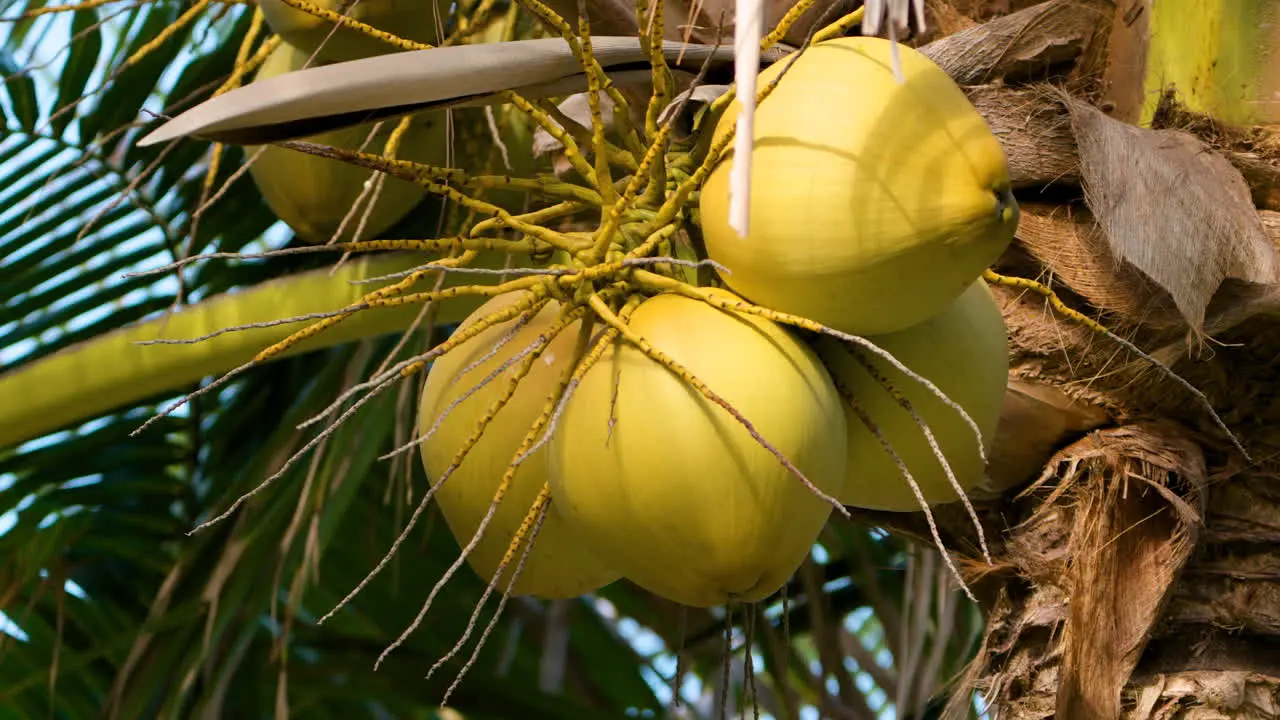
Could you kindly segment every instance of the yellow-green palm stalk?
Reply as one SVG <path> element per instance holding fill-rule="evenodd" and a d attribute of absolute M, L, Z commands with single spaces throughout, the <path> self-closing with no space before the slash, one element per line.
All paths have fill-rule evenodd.
<path fill-rule="evenodd" d="M 306 321 L 227 332 L 194 344 L 138 344 L 145 341 L 193 339 L 225 329 L 311 314 L 333 312 L 360 301 L 366 294 L 389 282 L 358 282 L 410 270 L 431 260 L 419 253 L 356 257 L 334 272 L 328 268 L 285 277 L 241 291 L 228 293 L 139 324 L 128 326 L 65 349 L 0 376 L 0 397 L 19 400 L 0 403 L 0 447 L 9 446 L 169 390 L 179 389 L 204 377 L 233 370 L 306 325 Z M 282 357 L 410 328 L 421 310 L 420 304 L 357 312 L 332 328 L 290 348 Z M 485 298 L 458 297 L 441 304 L 436 323 L 458 322 L 480 305 Z M 448 284 L 476 283 L 476 275 L 464 275 Z"/>
<path fill-rule="evenodd" d="M 1144 124 L 1150 121 L 1163 91 L 1171 86 L 1175 87 L 1180 101 L 1190 109 L 1235 125 L 1263 125 L 1280 123 L 1280 4 L 1272 0 L 1161 0 L 1150 5 L 1142 119 Z"/>

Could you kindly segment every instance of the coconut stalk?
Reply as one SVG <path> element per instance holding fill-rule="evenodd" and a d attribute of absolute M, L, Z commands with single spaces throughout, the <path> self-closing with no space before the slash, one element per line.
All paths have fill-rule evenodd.
<path fill-rule="evenodd" d="M 285 338 L 314 318 L 335 313 L 390 281 L 386 278 L 415 270 L 424 264 L 420 256 L 405 253 L 358 257 L 334 272 L 330 269 L 315 270 L 269 281 L 242 291 L 227 293 L 96 337 L 0 375 L 0 393 L 24 399 L 0 408 L 0 445 L 15 444 L 99 414 L 193 383 L 208 375 L 226 372 L 252 361 L 261 350 Z M 331 332 L 308 340 L 281 354 L 281 358 L 403 331 L 419 322 L 422 307 L 407 307 L 357 315 Z M 459 302 L 437 304 L 436 323 L 457 323 L 482 303 L 465 297 Z M 490 252 L 479 265 L 489 268 L 501 268 L 506 256 Z M 453 274 L 445 280 L 445 288 L 476 280 Z"/>
<path fill-rule="evenodd" d="M 1113 64 L 1109 78 L 1113 86 L 1109 98 L 1122 118 L 1150 125 L 1157 114 L 1161 96 L 1173 89 L 1179 102 L 1194 112 L 1206 114 L 1228 125 L 1244 126 L 1280 123 L 1280 5 L 1270 0 L 1140 0 L 1127 7 L 1115 27 L 1113 42 L 1124 62 Z"/>

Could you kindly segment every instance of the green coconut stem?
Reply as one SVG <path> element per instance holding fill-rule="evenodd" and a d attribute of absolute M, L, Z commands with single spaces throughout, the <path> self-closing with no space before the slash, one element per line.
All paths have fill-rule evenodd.
<path fill-rule="evenodd" d="M 579 37 L 574 34 L 568 22 L 551 8 L 539 0 L 515 0 L 519 5 L 527 10 L 548 26 L 555 29 L 569 45 L 571 51 L 581 64 L 586 74 L 595 76 L 615 106 L 615 117 L 627 146 L 634 155 L 642 154 L 643 146 L 635 129 L 630 122 L 630 114 L 629 103 L 614 84 L 609 79 L 603 68 L 590 51 L 589 41 L 585 50 Z M 598 186 L 593 175 L 593 185 Z"/>
<path fill-rule="evenodd" d="M 280 41 L 279 36 L 271 36 L 255 53 L 251 53 L 265 25 L 265 17 L 260 8 L 255 8 L 250 25 L 238 49 L 231 74 L 214 92 L 212 98 L 241 86 L 244 77 L 261 66 Z M 202 184 L 200 197 L 196 208 L 203 208 L 209 205 L 214 193 L 216 179 L 220 172 L 225 146 L 221 143 L 212 143 L 207 168 Z M 198 210 L 192 219 L 188 244 L 193 243 L 197 233 L 200 214 Z"/>
<path fill-rule="evenodd" d="M 548 177 L 536 178 L 514 178 L 507 176 L 473 176 L 460 169 L 435 167 L 407 160 L 400 160 L 383 155 L 298 141 L 283 141 L 279 146 L 308 154 L 341 161 L 397 177 L 423 186 L 433 193 L 444 195 L 470 208 L 468 204 L 461 201 L 461 194 L 447 183 L 475 190 L 505 189 L 526 191 L 559 200 L 570 200 L 599 206 L 602 202 L 600 194 L 590 189 Z M 484 202 L 471 198 L 474 204 Z M 475 206 L 475 210 L 483 210 L 483 206 Z"/>
<path fill-rule="evenodd" d="M 409 377 L 432 360 L 452 350 L 492 326 L 512 319 L 525 311 L 538 295 L 532 293 L 526 301 L 490 315 L 453 333 L 450 337 L 398 373 L 399 378 L 393 377 L 380 384 L 344 412 L 327 428 L 288 458 L 277 471 L 251 490 L 242 495 L 223 513 L 193 528 L 188 534 L 194 534 L 221 522 L 232 515 L 246 502 L 285 475 L 296 463 L 320 444 L 366 403 L 397 380 Z"/>
<path fill-rule="evenodd" d="M 352 282 L 409 269 L 421 263 L 419 255 L 380 255 L 354 259 L 334 272 L 328 268 L 286 277 L 242 291 L 226 293 L 166 315 L 96 337 L 0 375 L 0 396 L 23 397 L 23 402 L 0 404 L 0 446 L 8 446 L 196 382 L 203 377 L 223 373 L 251 361 L 264 346 L 274 345 L 294 333 L 294 328 L 275 322 L 281 317 L 306 317 L 351 305 L 369 292 Z M 402 330 L 414 322 L 416 307 L 361 314 L 338 328 L 293 345 L 274 357 L 281 358 Z M 446 304 L 439 322 L 458 322 L 480 305 L 475 300 Z M 142 345 L 156 340 L 205 336 L 212 336 L 200 343 Z M 232 327 L 246 327 L 240 332 L 212 335 L 216 331 Z"/>
<path fill-rule="evenodd" d="M 488 26 L 488 22 L 496 5 L 496 0 L 483 0 L 475 9 L 470 17 L 460 15 L 456 17 L 456 28 L 453 33 L 440 44 L 446 46 L 456 45 L 482 31 Z M 506 41 L 510 39 L 512 27 L 509 22 L 500 41 Z M 511 5 L 508 10 L 515 10 L 517 6 Z M 492 22 L 499 22 L 500 20 L 496 18 Z"/>
<path fill-rule="evenodd" d="M 396 365 L 382 370 L 370 378 L 349 388 L 332 401 L 326 408 L 297 426 L 300 431 L 334 414 L 353 397 L 371 388 L 376 388 L 387 382 L 402 376 L 403 371 L 420 360 L 416 357 L 402 361 Z M 482 363 L 493 356 L 515 336 L 534 316 L 541 306 L 537 305 L 514 318 L 512 327 L 476 364 Z M 536 342 L 523 351 L 512 357 L 489 377 L 481 381 L 480 385 L 472 389 L 467 395 L 478 390 L 517 361 L 524 359 L 531 352 L 540 351 Z M 411 449 L 435 432 L 434 428 L 426 435 L 390 452 L 377 459 L 385 460 Z M 443 421 L 443 416 L 436 424 Z M 451 409 L 446 409 L 446 415 Z"/>
<path fill-rule="evenodd" d="M 379 460 L 385 460 L 410 450 L 428 441 L 441 427 L 447 418 L 466 400 L 496 380 L 517 363 L 522 363 L 508 379 L 508 389 L 501 406 L 504 406 L 525 376 L 533 369 L 536 361 L 560 332 L 585 315 L 585 308 L 578 307 L 564 314 L 529 345 L 510 356 L 479 381 L 449 403 L 436 418 L 430 428 L 409 442 L 381 456 Z M 458 374 L 460 379 L 476 368 L 491 359 L 524 328 L 534 314 L 527 310 L 487 352 Z"/>
<path fill-rule="evenodd" d="M 436 254 L 473 251 L 478 254 L 482 252 L 491 255 L 486 261 L 493 261 L 493 254 L 530 254 L 540 249 L 528 239 L 521 240 L 481 237 L 473 238 L 455 237 L 434 239 L 409 239 L 350 241 L 323 245 L 310 245 L 277 249 L 260 253 L 218 252 L 193 255 L 162 266 L 123 274 L 124 279 L 154 275 L 168 274 L 187 265 L 208 260 L 257 260 L 304 254 L 340 252 L 346 254 L 356 254 L 383 251 L 407 251 Z M 466 265 L 461 264 L 462 258 L 439 258 L 434 261 L 438 264 L 446 260 L 459 261 L 458 269 L 471 268 L 469 256 Z M 352 284 L 368 283 L 377 280 L 371 276 L 348 280 Z M 479 267 L 488 267 L 482 262 Z"/>
<path fill-rule="evenodd" d="M 375 567 L 363 578 L 361 582 L 319 620 L 317 624 L 322 624 L 337 613 L 361 592 L 387 565 L 414 528 L 437 491 L 462 462 L 483 436 L 489 425 L 514 394 L 520 381 L 532 366 L 533 362 L 549 344 L 550 340 L 528 355 L 516 378 L 511 378 L 503 395 L 491 404 L 452 459 L 450 465 L 427 493 L 422 497 L 405 527 L 393 542 L 388 551 Z M 455 332 L 454 336 L 429 353 L 438 355 L 451 350 L 486 329 L 528 313 L 537 313 L 547 300 L 541 292 L 536 291 L 507 309 L 487 316 Z M 583 309 L 567 306 L 561 318 L 577 316 Z M 570 323 L 557 323 L 547 331 L 562 329 Z M 525 445 L 517 453 L 517 460 L 521 460 Z M 590 353 L 580 365 L 592 362 Z M 456 564 L 460 567 L 465 558 L 465 551 Z M 619 290 L 605 289 L 604 293 L 611 295 Z M 530 434 L 541 428 L 536 421 Z M 428 358 L 424 358 L 415 364 L 420 367 Z M 413 365 L 398 371 L 402 375 Z M 434 591 L 427 601 L 427 607 L 433 599 Z M 519 462 L 513 462 L 513 467 L 519 467 Z M 427 611 L 425 607 L 419 617 Z M 390 652 L 394 646 L 383 653 Z"/>
<path fill-rule="evenodd" d="M 588 209 L 590 204 L 572 201 L 566 201 L 526 213 L 512 216 L 518 221 L 525 224 L 539 226 L 552 220 L 560 219 Z M 470 231 L 472 237 L 488 233 L 498 232 L 509 227 L 507 223 L 502 217 L 493 216 L 474 224 Z"/>
<path fill-rule="evenodd" d="M 597 178 L 603 213 L 608 213 L 607 207 L 614 202 L 616 193 L 609 164 L 609 156 L 606 145 L 606 127 L 603 117 L 600 99 L 600 75 L 587 71 L 587 98 L 591 121 L 591 136 L 594 160 L 594 168 Z M 582 14 L 579 19 L 579 36 L 585 57 L 594 57 L 589 24 L 586 14 Z"/>
<path fill-rule="evenodd" d="M 1141 118 L 1142 125 L 1149 124 L 1166 89 L 1173 87 L 1180 102 L 1191 110 L 1209 115 L 1225 123 L 1235 125 L 1262 125 L 1280 122 L 1280 5 L 1272 0 L 1162 0 L 1146 5 L 1149 13 Z"/>
<path fill-rule="evenodd" d="M 736 136 L 736 126 L 729 129 L 724 135 L 710 145 L 705 156 L 701 157 L 696 170 L 685 180 L 679 183 L 663 204 L 657 211 L 653 225 L 660 226 L 674 221 L 677 216 L 687 205 L 721 161 Z M 800 56 L 799 51 L 779 62 L 787 63 L 782 73 L 767 85 L 756 92 L 757 107 L 768 99 L 786 73 L 790 66 Z M 732 89 L 712 103 L 712 111 L 718 114 L 722 113 L 735 96 Z M 708 132 L 708 137 L 715 134 Z"/>

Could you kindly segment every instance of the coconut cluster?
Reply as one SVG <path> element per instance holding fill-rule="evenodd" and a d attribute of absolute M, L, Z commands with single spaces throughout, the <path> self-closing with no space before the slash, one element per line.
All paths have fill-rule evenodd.
<path fill-rule="evenodd" d="M 846 505 L 902 512 L 954 500 L 984 478 L 981 444 L 993 439 L 1005 391 L 1008 343 L 1001 313 L 980 275 L 1010 243 L 1019 218 L 1003 151 L 983 119 L 947 74 L 922 54 L 877 38 L 841 38 L 814 45 L 762 72 L 759 86 L 777 85 L 756 113 L 750 233 L 741 238 L 727 221 L 732 152 L 720 157 L 698 199 L 701 237 L 719 275 L 718 285 L 630 295 L 622 310 L 626 333 L 568 298 L 544 300 L 535 314 L 510 312 L 433 363 L 420 401 L 421 455 L 444 517 L 481 577 L 513 577 L 512 549 L 529 527 L 529 511 L 549 489 L 550 498 L 511 592 L 544 597 L 576 596 L 623 578 L 672 601 L 695 606 L 760 600 L 774 593 L 802 562 L 835 507 Z M 459 329 L 533 303 L 531 291 L 500 295 L 475 312 Z M 738 113 L 734 103 L 717 119 L 715 138 L 732 131 Z"/>

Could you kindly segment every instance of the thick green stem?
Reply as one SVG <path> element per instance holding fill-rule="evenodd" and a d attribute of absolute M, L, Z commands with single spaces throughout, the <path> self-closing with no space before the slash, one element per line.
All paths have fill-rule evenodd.
<path fill-rule="evenodd" d="M 1165 89 L 1173 85 L 1180 101 L 1192 110 L 1210 115 L 1228 124 L 1241 125 L 1262 125 L 1280 123 L 1280 4 L 1272 0 L 1151 0 L 1141 122 L 1148 124 Z"/>

